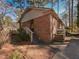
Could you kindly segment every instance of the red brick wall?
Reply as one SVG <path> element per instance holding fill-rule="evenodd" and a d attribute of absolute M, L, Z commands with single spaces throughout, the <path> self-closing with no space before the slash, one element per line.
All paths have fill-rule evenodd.
<path fill-rule="evenodd" d="M 50 38 L 50 20 L 49 15 L 45 15 L 45 16 L 40 17 L 34 20 L 35 22 L 34 21 L 35 32 L 38 34 L 39 38 L 45 40 L 43 41 L 48 41 Z"/>
<path fill-rule="evenodd" d="M 42 16 L 38 18 L 34 19 L 34 33 L 38 35 L 37 36 L 41 39 L 45 41 L 48 41 L 50 38 L 50 20 L 49 15 L 44 15 L 46 16 Z M 22 26 L 25 27 L 26 26 L 30 28 L 30 21 L 22 23 Z"/>
<path fill-rule="evenodd" d="M 53 32 L 54 30 L 53 30 L 54 24 L 50 24 L 50 16 L 49 15 L 45 15 L 38 18 L 37 18 L 33 20 L 34 21 L 34 33 L 37 34 L 38 38 L 42 39 L 43 41 L 46 41 L 46 42 L 50 41 L 50 38 L 51 36 L 50 35 L 51 35 L 51 32 L 52 32 L 52 39 L 54 37 L 55 34 L 53 36 Z M 23 26 L 24 27 L 26 26 L 30 28 L 30 21 L 22 23 Z M 56 19 L 54 19 L 55 21 L 54 23 L 58 25 L 55 25 L 56 29 L 59 27 L 59 24 L 62 24 L 58 21 Z M 52 27 L 52 31 L 50 30 L 50 26 L 53 25 Z M 52 22 L 53 23 L 53 21 Z M 53 19 L 52 19 L 53 20 Z"/>

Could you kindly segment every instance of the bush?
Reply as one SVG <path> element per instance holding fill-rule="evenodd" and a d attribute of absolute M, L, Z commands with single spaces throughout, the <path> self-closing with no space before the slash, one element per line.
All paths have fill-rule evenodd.
<path fill-rule="evenodd" d="M 26 41 L 30 41 L 30 35 L 26 33 L 27 32 L 23 29 L 18 29 L 17 31 L 13 31 L 9 32 L 11 33 L 11 43 L 17 43 Z"/>
<path fill-rule="evenodd" d="M 17 32 L 18 30 L 18 35 L 20 38 L 21 39 L 24 41 L 29 41 L 30 37 L 30 35 L 26 33 L 27 32 L 23 29 L 18 29 Z"/>

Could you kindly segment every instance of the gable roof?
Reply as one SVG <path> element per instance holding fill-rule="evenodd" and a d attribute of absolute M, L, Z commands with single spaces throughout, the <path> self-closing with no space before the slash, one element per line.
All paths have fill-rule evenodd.
<path fill-rule="evenodd" d="M 34 8 L 29 8 L 30 10 L 26 13 L 25 14 L 21 21 L 22 22 L 30 21 L 30 20 L 43 16 L 47 14 L 50 14 L 54 17 L 60 22 L 63 24 L 63 23 L 56 13 L 55 12 L 54 10 L 47 8 L 36 8 L 32 7 Z"/>

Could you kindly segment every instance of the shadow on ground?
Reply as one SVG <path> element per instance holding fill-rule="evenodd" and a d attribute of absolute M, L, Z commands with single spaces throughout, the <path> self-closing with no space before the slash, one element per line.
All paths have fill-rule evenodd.
<path fill-rule="evenodd" d="M 72 39 L 69 45 L 65 48 L 64 53 L 69 59 L 79 59 L 79 40 L 73 39 Z"/>
<path fill-rule="evenodd" d="M 55 54 L 60 51 L 62 51 L 58 48 L 54 48 L 53 46 L 47 45 L 39 45 L 40 48 L 46 48 L 46 47 L 51 50 L 49 51 Z"/>
<path fill-rule="evenodd" d="M 65 47 L 65 49 L 59 52 L 57 52 L 53 58 L 54 59 L 79 59 L 79 40 L 73 39 L 72 39 L 69 44 Z"/>

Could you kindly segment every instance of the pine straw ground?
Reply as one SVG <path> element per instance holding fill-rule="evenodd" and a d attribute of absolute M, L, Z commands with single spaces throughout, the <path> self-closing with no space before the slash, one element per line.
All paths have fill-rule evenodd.
<path fill-rule="evenodd" d="M 14 59 L 12 58 L 11 57 L 13 52 L 16 56 L 18 54 L 19 57 L 20 55 L 21 59 L 52 59 L 54 54 L 55 54 L 55 51 L 48 47 L 41 45 L 43 46 L 35 45 L 24 45 L 20 46 L 22 45 L 18 46 L 14 46 L 8 43 L 4 44 L 0 50 L 0 59 Z M 19 59 L 20 59 L 20 58 L 16 57 Z"/>

